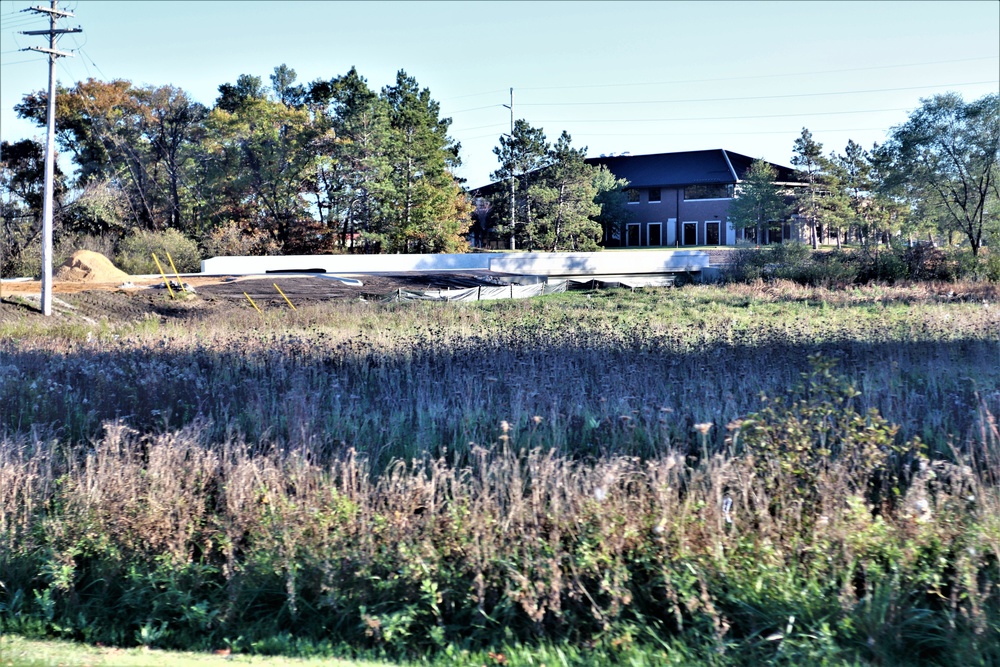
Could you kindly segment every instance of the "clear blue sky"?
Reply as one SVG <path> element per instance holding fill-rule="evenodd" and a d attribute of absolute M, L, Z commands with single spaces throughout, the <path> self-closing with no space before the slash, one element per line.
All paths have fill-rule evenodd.
<path fill-rule="evenodd" d="M 83 34 L 64 36 L 59 47 L 78 54 L 60 61 L 58 76 L 65 86 L 87 77 L 180 86 L 205 105 L 213 104 L 219 86 L 247 72 L 267 81 L 274 67 L 285 62 L 303 82 L 339 76 L 355 65 L 374 90 L 391 83 L 401 68 L 430 90 L 453 122 L 451 134 L 462 143 L 460 175 L 472 186 L 484 184 L 497 165 L 492 149 L 509 126 L 508 89 L 514 87 L 516 116 L 544 129 L 551 141 L 565 130 L 592 155 L 627 152 L 637 154 L 721 147 L 786 165 L 801 127 L 808 127 L 826 151 L 842 151 L 849 138 L 866 146 L 883 141 L 889 128 L 904 121 L 922 97 L 953 90 L 970 100 L 998 90 L 1000 75 L 1000 2 L 637 2 L 478 2 L 402 3 L 75 1 L 59 2 L 77 16 L 62 22 L 63 27 L 83 27 Z M 46 22 L 20 10 L 48 1 L 1 0 L 0 136 L 7 141 L 43 136 L 44 131 L 16 118 L 13 108 L 24 93 L 46 87 L 45 57 L 16 49 L 42 43 L 42 38 L 19 35 L 17 31 L 46 28 Z"/>

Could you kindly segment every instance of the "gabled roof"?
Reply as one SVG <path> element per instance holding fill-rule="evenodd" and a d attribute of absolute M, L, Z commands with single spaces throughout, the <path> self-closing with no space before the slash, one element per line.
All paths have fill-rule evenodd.
<path fill-rule="evenodd" d="M 628 180 L 631 187 L 673 187 L 700 184 L 735 183 L 742 178 L 755 158 L 722 149 L 640 155 L 628 155 L 588 158 L 586 162 L 592 165 L 605 165 L 616 177 Z M 778 182 L 796 182 L 793 170 L 788 167 L 771 163 L 778 172 Z"/>

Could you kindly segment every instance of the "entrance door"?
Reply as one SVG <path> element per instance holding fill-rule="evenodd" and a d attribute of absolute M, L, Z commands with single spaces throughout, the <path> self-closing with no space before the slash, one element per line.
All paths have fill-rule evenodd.
<path fill-rule="evenodd" d="M 719 245 L 720 241 L 720 222 L 706 222 L 706 245 Z"/>
<path fill-rule="evenodd" d="M 697 245 L 697 222 L 683 222 L 683 246 L 692 246 Z"/>
<path fill-rule="evenodd" d="M 652 246 L 662 246 L 661 231 L 662 223 L 649 223 L 647 229 L 647 245 Z"/>
<path fill-rule="evenodd" d="M 640 244 L 640 225 L 637 223 L 631 223 L 627 225 L 626 241 L 626 245 L 630 247 L 639 246 Z"/>

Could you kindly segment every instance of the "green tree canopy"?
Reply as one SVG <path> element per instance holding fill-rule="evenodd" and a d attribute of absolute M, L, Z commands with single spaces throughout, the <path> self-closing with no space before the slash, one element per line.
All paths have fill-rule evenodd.
<path fill-rule="evenodd" d="M 585 162 L 586 148 L 576 149 L 572 148 L 570 135 L 564 131 L 553 147 L 548 151 L 547 164 L 540 172 L 527 193 L 535 211 L 535 217 L 528 221 L 526 228 L 529 248 L 542 248 L 553 252 L 561 249 L 587 251 L 597 249 L 602 230 L 597 218 L 601 212 L 601 205 L 595 202 L 598 191 L 595 181 L 595 169 Z"/>
<path fill-rule="evenodd" d="M 497 197 L 494 203 L 494 210 L 497 218 L 512 226 L 510 230 L 511 236 L 517 236 L 520 228 L 531 224 L 532 216 L 531 203 L 528 193 L 537 171 L 547 164 L 549 157 L 549 145 L 542 129 L 532 127 L 526 120 L 518 119 L 515 123 L 511 134 L 500 136 L 499 145 L 492 150 L 500 163 L 500 167 L 490 175 L 492 180 L 508 182 L 514 190 L 514 202 L 508 197 Z"/>
<path fill-rule="evenodd" d="M 754 160 L 746 171 L 736 189 L 736 197 L 729 207 L 730 222 L 735 229 L 754 229 L 758 243 L 763 239 L 764 230 L 770 221 L 781 219 L 786 209 L 783 196 L 775 182 L 778 175 L 777 170 L 769 163 L 763 160 Z"/>
<path fill-rule="evenodd" d="M 958 93 L 948 93 L 922 100 L 922 106 L 912 113 L 907 122 L 892 129 L 889 141 L 885 144 L 886 172 L 886 188 L 903 193 L 915 206 L 936 212 L 948 227 L 966 236 L 974 255 L 978 255 L 984 236 L 998 231 L 995 201 L 1000 194 L 1000 95 L 993 93 L 967 104 Z"/>

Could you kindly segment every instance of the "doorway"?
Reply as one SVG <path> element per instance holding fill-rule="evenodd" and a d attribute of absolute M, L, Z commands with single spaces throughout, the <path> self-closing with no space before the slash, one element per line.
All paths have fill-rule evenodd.
<path fill-rule="evenodd" d="M 708 221 L 706 224 L 706 238 L 705 245 L 720 245 L 720 223 L 717 221 Z"/>
<path fill-rule="evenodd" d="M 649 223 L 647 227 L 647 245 L 652 246 L 662 246 L 662 237 L 661 233 L 662 227 L 661 223 Z"/>
<path fill-rule="evenodd" d="M 626 246 L 632 247 L 641 245 L 640 240 L 640 225 L 637 223 L 630 223 L 627 225 L 626 240 Z"/>
<path fill-rule="evenodd" d="M 692 246 L 697 245 L 697 222 L 683 222 L 683 232 L 682 245 L 687 246 Z"/>

